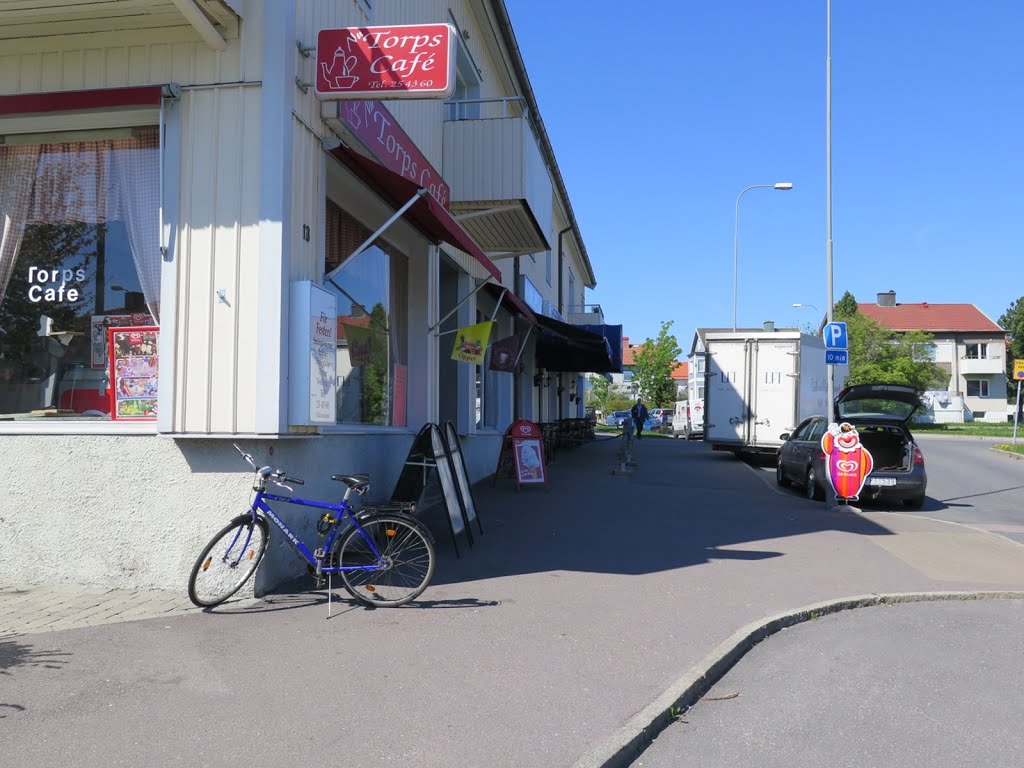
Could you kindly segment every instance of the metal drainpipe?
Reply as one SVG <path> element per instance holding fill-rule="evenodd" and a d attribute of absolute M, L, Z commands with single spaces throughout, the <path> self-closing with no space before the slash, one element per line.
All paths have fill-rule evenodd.
<path fill-rule="evenodd" d="M 564 254 L 562 244 L 563 235 L 568 232 L 572 231 L 573 227 L 569 226 L 559 231 L 558 236 L 558 258 L 557 263 L 558 273 L 557 288 L 558 310 L 559 314 L 567 321 L 567 317 L 564 313 L 563 296 L 562 288 L 563 286 L 563 280 Z M 564 418 L 563 409 L 563 402 L 562 395 L 558 393 L 556 388 L 556 394 L 558 402 L 558 419 Z M 561 374 L 559 374 L 559 385 L 561 382 Z"/>
<path fill-rule="evenodd" d="M 520 401 L 522 389 L 522 374 L 517 371 L 513 372 L 513 421 L 518 420 L 521 414 Z M 518 290 L 520 279 L 520 256 L 515 256 L 513 260 L 513 283 L 512 292 L 518 294 Z M 520 321 L 519 316 L 513 313 L 513 332 L 518 334 Z"/>

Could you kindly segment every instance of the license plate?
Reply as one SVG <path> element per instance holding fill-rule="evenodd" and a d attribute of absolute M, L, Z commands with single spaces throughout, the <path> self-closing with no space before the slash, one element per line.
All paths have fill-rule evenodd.
<path fill-rule="evenodd" d="M 873 486 L 883 486 L 890 487 L 896 485 L 896 478 L 880 477 L 869 477 L 867 481 L 868 485 Z"/>

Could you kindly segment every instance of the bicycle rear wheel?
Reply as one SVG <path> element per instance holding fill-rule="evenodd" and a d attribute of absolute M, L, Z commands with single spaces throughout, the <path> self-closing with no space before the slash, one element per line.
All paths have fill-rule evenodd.
<path fill-rule="evenodd" d="M 362 531 L 354 527 L 340 537 L 338 543 L 332 547 L 330 564 L 342 567 L 363 567 L 382 566 L 373 570 L 340 571 L 340 575 L 345 588 L 356 599 L 368 605 L 390 607 L 403 605 L 417 598 L 428 586 L 435 568 L 435 553 L 430 532 L 417 519 L 397 513 L 376 513 L 359 520 Z M 371 540 L 381 556 L 379 564 L 367 540 Z"/>
<path fill-rule="evenodd" d="M 269 538 L 269 526 L 264 518 L 242 515 L 235 518 L 207 544 L 193 566 L 188 584 L 189 599 L 198 607 L 211 607 L 220 604 L 236 593 L 248 580 L 256 570 L 266 550 Z"/>

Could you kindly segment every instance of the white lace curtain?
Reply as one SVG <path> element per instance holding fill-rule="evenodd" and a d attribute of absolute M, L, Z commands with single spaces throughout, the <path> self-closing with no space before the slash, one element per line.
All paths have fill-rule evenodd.
<path fill-rule="evenodd" d="M 30 224 L 58 224 L 70 222 L 100 224 L 110 221 L 125 221 L 133 258 L 147 305 L 154 318 L 158 320 L 161 260 L 159 245 L 159 138 L 157 128 L 138 131 L 134 137 L 84 142 L 0 147 L 0 235 L 0 303 L 12 274 L 26 226 Z"/>

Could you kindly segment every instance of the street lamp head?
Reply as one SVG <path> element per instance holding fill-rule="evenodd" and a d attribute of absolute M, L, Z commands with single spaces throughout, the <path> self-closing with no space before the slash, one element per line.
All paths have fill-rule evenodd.
<path fill-rule="evenodd" d="M 779 190 L 791 190 L 794 186 L 792 182 L 780 182 L 774 184 L 774 189 Z"/>

